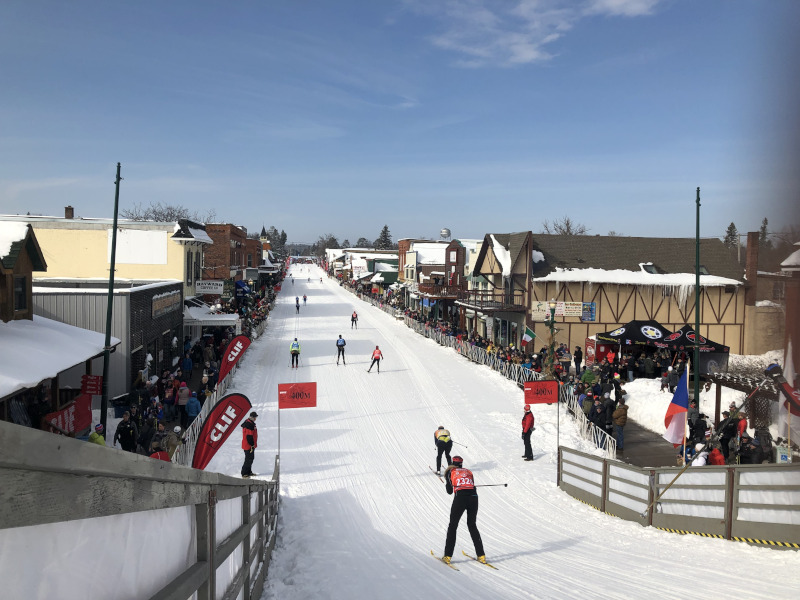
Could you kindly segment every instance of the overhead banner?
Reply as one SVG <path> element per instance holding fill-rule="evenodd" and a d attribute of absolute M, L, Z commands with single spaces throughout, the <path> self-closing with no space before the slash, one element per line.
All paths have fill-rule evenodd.
<path fill-rule="evenodd" d="M 279 409 L 299 408 L 308 407 L 316 407 L 316 382 L 308 382 L 306 383 L 279 384 L 278 389 L 278 405 Z"/>
<path fill-rule="evenodd" d="M 222 381 L 225 377 L 233 368 L 238 361 L 249 346 L 251 342 L 247 336 L 239 335 L 232 339 L 223 355 L 217 380 Z"/>
<path fill-rule="evenodd" d="M 525 382 L 524 387 L 524 398 L 526 404 L 538 404 L 543 403 L 550 404 L 558 402 L 559 384 L 557 380 L 540 380 L 536 381 Z"/>
<path fill-rule="evenodd" d="M 218 450 L 235 429 L 237 424 L 246 417 L 251 408 L 251 404 L 248 398 L 241 394 L 230 394 L 223 397 L 211 411 L 202 427 L 198 437 L 192 462 L 192 467 L 201 470 L 205 468 Z"/>

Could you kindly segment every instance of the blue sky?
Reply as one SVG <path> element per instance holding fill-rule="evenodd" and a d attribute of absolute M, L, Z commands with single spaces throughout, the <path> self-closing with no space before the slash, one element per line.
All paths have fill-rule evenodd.
<path fill-rule="evenodd" d="M 61 215 L 69 203 L 83 217 L 111 217 L 113 207 L 115 164 L 122 162 L 121 207 L 159 202 L 183 205 L 253 229 L 273 225 L 286 231 L 290 241 L 312 241 L 329 232 L 343 239 L 376 238 L 385 223 L 394 237 L 435 237 L 448 226 L 455 237 L 478 238 L 489 232 L 540 231 L 544 220 L 569 216 L 596 234 L 693 237 L 696 187 L 702 187 L 701 235 L 719 237 L 733 220 L 741 232 L 757 229 L 766 215 L 774 231 L 798 221 L 798 46 L 791 28 L 800 22 L 800 1 L 578 0 L 498 1 L 462 0 L 82 1 L 4 0 L 0 5 L 0 212 Z"/>

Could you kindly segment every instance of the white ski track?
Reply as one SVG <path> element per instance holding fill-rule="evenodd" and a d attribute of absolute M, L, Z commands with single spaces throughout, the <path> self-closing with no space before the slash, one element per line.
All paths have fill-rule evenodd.
<path fill-rule="evenodd" d="M 259 442 L 253 469 L 270 477 L 278 444 L 277 384 L 317 381 L 317 408 L 281 410 L 281 508 L 277 541 L 264 594 L 267 600 L 334 599 L 362 600 L 436 597 L 442 593 L 462 599 L 623 598 L 717 597 L 725 590 L 753 590 L 772 598 L 793 598 L 800 587 L 800 553 L 753 547 L 717 539 L 672 534 L 610 517 L 573 499 L 556 488 L 556 406 L 536 406 L 537 433 L 532 439 L 537 461 L 520 461 L 523 393 L 516 385 L 419 335 L 384 312 L 361 301 L 326 276 L 323 284 L 298 281 L 279 296 L 264 335 L 250 346 L 234 381 L 234 390 L 248 396 L 258 414 Z M 470 447 L 457 449 L 479 484 L 514 483 L 508 487 L 479 488 L 478 524 L 488 560 L 502 568 L 488 576 L 484 568 L 462 570 L 455 578 L 418 550 L 430 546 L 443 550 L 452 499 L 423 469 L 436 455 L 431 436 L 441 424 Z M 383 377 L 364 378 L 359 369 L 338 369 L 331 355 L 339 334 L 346 334 L 350 364 L 369 365 L 372 350 L 379 345 L 391 362 Z M 239 477 L 242 461 L 240 431 L 235 432 L 207 468 Z M 590 451 L 563 410 L 560 424 L 562 445 Z M 301 341 L 303 370 L 284 370 L 293 337 Z M 457 545 L 471 547 L 465 513 L 460 522 Z M 297 293 L 307 293 L 311 302 L 299 316 L 293 309 Z M 358 311 L 360 329 L 349 329 L 352 311 Z"/>

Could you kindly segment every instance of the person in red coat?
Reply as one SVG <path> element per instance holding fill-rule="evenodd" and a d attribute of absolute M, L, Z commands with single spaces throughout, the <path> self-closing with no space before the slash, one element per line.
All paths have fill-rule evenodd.
<path fill-rule="evenodd" d="M 709 453 L 707 465 L 711 465 L 723 466 L 726 464 L 724 455 L 718 447 L 714 447 L 712 451 Z"/>
<path fill-rule="evenodd" d="M 257 446 L 257 440 L 258 434 L 255 421 L 258 415 L 254 410 L 245 421 L 241 425 L 243 435 L 242 442 L 242 448 L 244 452 L 244 463 L 241 470 L 241 476 L 246 478 L 252 476 L 252 466 L 254 458 L 254 453 Z"/>
<path fill-rule="evenodd" d="M 524 407 L 525 412 L 522 421 L 522 437 L 524 444 L 525 454 L 521 456 L 527 461 L 533 461 L 533 456 L 530 440 L 534 428 L 535 419 L 530 410 L 530 405 L 526 404 Z"/>
<path fill-rule="evenodd" d="M 383 357 L 382 353 L 377 345 L 372 354 L 372 362 L 368 372 L 371 372 L 371 368 L 377 364 L 377 372 L 380 373 L 380 361 Z"/>

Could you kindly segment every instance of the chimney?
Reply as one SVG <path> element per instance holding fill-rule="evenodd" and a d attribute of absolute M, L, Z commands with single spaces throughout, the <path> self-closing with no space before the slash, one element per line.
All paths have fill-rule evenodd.
<path fill-rule="evenodd" d="M 71 206 L 66 206 L 65 209 L 65 219 L 74 219 L 74 208 Z"/>
<path fill-rule="evenodd" d="M 745 266 L 746 287 L 745 296 L 745 306 L 755 306 L 757 295 L 758 260 L 759 254 L 759 232 L 748 232 L 747 237 L 746 259 Z"/>

